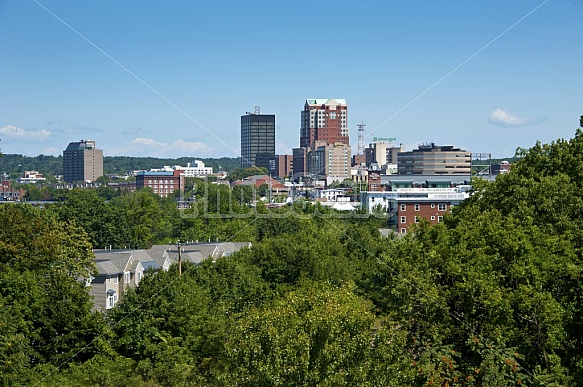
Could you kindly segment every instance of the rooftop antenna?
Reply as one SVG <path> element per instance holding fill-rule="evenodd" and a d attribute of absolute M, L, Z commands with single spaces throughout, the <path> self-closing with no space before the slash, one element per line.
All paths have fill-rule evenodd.
<path fill-rule="evenodd" d="M 254 114 L 259 115 L 260 113 L 260 106 L 255 106 L 254 113 Z"/>
<path fill-rule="evenodd" d="M 361 120 L 361 123 L 357 125 L 358 127 L 358 146 L 357 153 L 358 155 L 362 155 L 364 154 L 365 142 L 365 133 L 364 135 L 365 127 L 366 126 Z"/>

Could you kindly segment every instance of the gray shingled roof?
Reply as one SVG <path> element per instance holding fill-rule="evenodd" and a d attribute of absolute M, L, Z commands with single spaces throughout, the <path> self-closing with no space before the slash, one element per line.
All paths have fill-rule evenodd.
<path fill-rule="evenodd" d="M 105 274 L 109 275 L 122 273 L 126 270 L 126 266 L 132 255 L 132 253 L 127 251 L 119 252 L 113 252 L 109 250 L 100 250 L 98 251 L 94 251 L 94 254 L 97 260 L 95 260 L 99 274 Z"/>
<path fill-rule="evenodd" d="M 117 267 L 112 261 L 105 259 L 98 259 L 95 261 L 99 276 L 100 275 L 111 275 L 118 274 L 119 272 Z"/>

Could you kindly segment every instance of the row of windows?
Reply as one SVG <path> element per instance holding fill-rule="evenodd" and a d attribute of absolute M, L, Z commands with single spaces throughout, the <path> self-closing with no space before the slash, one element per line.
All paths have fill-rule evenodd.
<path fill-rule="evenodd" d="M 447 204 L 441 203 L 439 203 L 438 206 L 438 211 L 446 211 L 447 209 Z M 420 211 L 420 204 L 416 203 L 414 205 L 414 211 Z M 402 211 L 406 211 L 406 204 L 402 203 L 401 205 L 400 203 L 400 210 Z M 435 208 L 435 203 L 431 203 L 431 207 L 432 209 Z"/>
<path fill-rule="evenodd" d="M 407 219 L 406 216 L 401 216 L 400 219 L 400 223 L 407 223 Z M 420 216 L 415 216 L 415 223 L 419 223 L 421 218 Z M 438 222 L 442 222 L 443 218 L 443 216 L 437 216 L 437 218 Z M 436 220 L 436 216 L 431 216 L 430 219 L 431 221 L 435 221 Z"/>
<path fill-rule="evenodd" d="M 148 180 L 148 184 L 152 184 L 153 181 L 153 184 L 168 184 L 168 183 L 172 184 L 175 182 L 171 180 Z"/>
<path fill-rule="evenodd" d="M 131 273 L 129 272 L 124 272 L 124 284 L 126 284 L 130 282 L 131 280 Z M 141 275 L 142 273 L 138 271 L 137 273 L 136 271 L 136 283 L 139 283 L 141 279 Z M 117 276 L 116 279 L 117 281 Z"/>

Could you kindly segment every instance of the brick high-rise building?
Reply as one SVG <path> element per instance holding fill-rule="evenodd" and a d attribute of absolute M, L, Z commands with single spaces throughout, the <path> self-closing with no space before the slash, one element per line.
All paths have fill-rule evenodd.
<path fill-rule="evenodd" d="M 78 142 L 71 142 L 63 153 L 63 167 L 64 181 L 69 183 L 76 182 L 93 182 L 99 177 L 103 175 L 103 151 L 95 148 L 95 141 L 86 141 L 82 140 Z"/>
<path fill-rule="evenodd" d="M 347 116 L 347 105 L 345 99 L 331 99 L 307 99 L 304 106 L 304 110 L 301 113 L 300 147 L 309 147 L 316 141 L 323 141 L 327 144 L 340 143 L 349 145 L 349 134 Z"/>

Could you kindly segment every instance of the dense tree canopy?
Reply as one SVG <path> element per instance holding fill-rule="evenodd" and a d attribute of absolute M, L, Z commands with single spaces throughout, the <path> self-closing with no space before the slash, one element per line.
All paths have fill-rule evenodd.
<path fill-rule="evenodd" d="M 427 386 L 583 385 L 583 132 L 579 129 L 573 138 L 521 149 L 511 171 L 492 182 L 474 180 L 471 197 L 437 225 L 421 222 L 406 235 L 382 237 L 377 228 L 386 220 L 360 213 L 348 215 L 302 201 L 279 209 L 248 207 L 249 191 L 194 181 L 195 202 L 190 210 L 178 211 L 172 199 L 161 199 L 147 190 L 106 199 L 94 191 L 72 191 L 63 202 L 41 211 L 25 205 L 0 205 L 0 381 L 0 385 L 36 385 L 249 386 L 303 385 Z M 148 273 L 137 288 L 128 292 L 118 306 L 106 314 L 93 313 L 84 280 L 93 270 L 91 244 L 123 247 L 126 238 L 132 247 L 173 240 L 247 240 L 253 246 L 227 257 L 197 265 L 184 264 L 181 277 L 174 265 L 168 272 Z"/>

